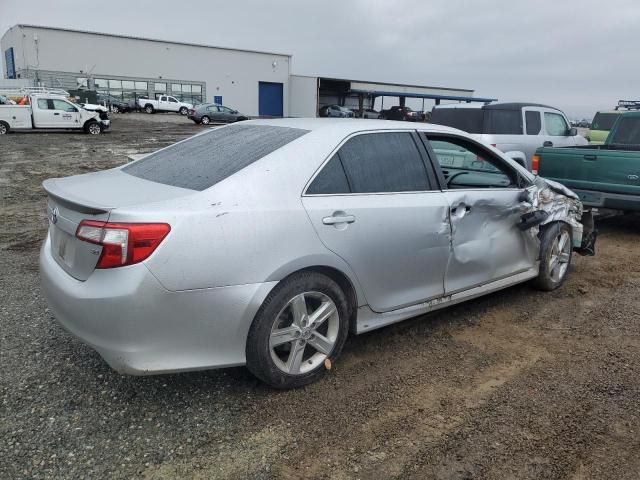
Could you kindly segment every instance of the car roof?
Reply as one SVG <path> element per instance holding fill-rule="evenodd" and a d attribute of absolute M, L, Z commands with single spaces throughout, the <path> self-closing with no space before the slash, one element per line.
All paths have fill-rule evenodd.
<path fill-rule="evenodd" d="M 518 110 L 527 107 L 534 107 L 547 108 L 560 111 L 558 108 L 543 104 L 522 102 L 506 102 L 502 103 L 495 103 L 486 105 L 484 104 L 472 104 L 462 103 L 439 105 L 434 106 L 434 109 L 451 108 L 474 109 L 497 110 Z"/>
<path fill-rule="evenodd" d="M 374 119 L 332 118 L 279 118 L 277 119 L 270 119 L 250 120 L 242 123 L 258 125 L 268 125 L 302 129 L 312 131 L 328 131 L 337 132 L 347 135 L 354 132 L 381 130 L 416 130 L 433 132 L 438 133 L 454 133 L 469 136 L 469 134 L 457 129 L 436 124 Z"/>

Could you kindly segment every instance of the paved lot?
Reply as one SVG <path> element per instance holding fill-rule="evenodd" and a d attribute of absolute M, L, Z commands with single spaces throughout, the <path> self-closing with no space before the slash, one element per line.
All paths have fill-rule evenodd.
<path fill-rule="evenodd" d="M 260 385 L 244 368 L 151 377 L 122 377 L 108 368 L 98 355 L 65 332 L 52 319 L 38 287 L 37 250 L 46 231 L 45 198 L 39 184 L 45 178 L 87 172 L 122 164 L 130 154 L 148 152 L 202 130 L 185 119 L 174 115 L 123 115 L 115 117 L 112 132 L 99 138 L 76 134 L 15 134 L 0 138 L 0 272 L 0 478 L 333 478 L 414 478 L 637 479 L 640 474 L 640 218 L 634 215 L 601 221 L 598 257 L 576 259 L 568 282 L 558 291 L 546 294 L 521 286 L 349 340 L 343 356 L 325 380 L 304 389 L 279 393 Z"/>

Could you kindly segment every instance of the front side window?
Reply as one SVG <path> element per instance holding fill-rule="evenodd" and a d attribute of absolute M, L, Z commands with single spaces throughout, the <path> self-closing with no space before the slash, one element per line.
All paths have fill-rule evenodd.
<path fill-rule="evenodd" d="M 349 139 L 339 150 L 337 156 L 345 173 L 350 193 L 379 193 L 424 191 L 430 189 L 426 171 L 421 155 L 411 133 L 404 132 L 362 134 Z M 335 181 L 340 175 L 337 161 L 332 159 L 327 165 L 331 170 L 325 174 L 324 170 L 319 174 L 316 180 L 321 183 L 337 185 L 333 190 L 344 190 L 344 181 Z M 319 186 L 312 185 L 314 193 L 346 193 L 340 192 L 319 191 Z"/>
<path fill-rule="evenodd" d="M 178 103 L 178 102 L 175 98 L 171 97 L 168 97 L 169 102 L 174 103 Z"/>
<path fill-rule="evenodd" d="M 526 131 L 526 135 L 539 135 L 541 130 L 541 113 L 537 111 L 525 111 Z"/>
<path fill-rule="evenodd" d="M 75 107 L 68 103 L 62 100 L 54 99 L 52 100 L 53 104 L 53 109 L 56 110 L 68 112 L 75 112 L 77 111 Z"/>
<path fill-rule="evenodd" d="M 562 115 L 557 114 L 553 113 L 545 112 L 544 114 L 545 124 L 545 128 L 548 135 L 555 136 L 566 136 L 567 134 L 568 128 L 567 124 Z"/>
<path fill-rule="evenodd" d="M 429 135 L 428 139 L 444 177 L 447 189 L 511 188 L 518 188 L 522 182 L 516 172 L 500 159 L 476 144 L 465 139 L 454 137 Z"/>

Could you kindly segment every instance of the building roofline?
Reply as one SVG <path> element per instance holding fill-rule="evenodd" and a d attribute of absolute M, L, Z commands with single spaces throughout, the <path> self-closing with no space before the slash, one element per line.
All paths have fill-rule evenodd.
<path fill-rule="evenodd" d="M 362 83 L 367 83 L 380 85 L 395 86 L 405 87 L 412 88 L 425 88 L 443 90 L 447 90 L 473 93 L 476 90 L 469 89 L 465 89 L 449 87 L 443 87 L 422 85 L 408 84 L 386 82 L 382 82 L 366 80 L 349 79 L 318 76 L 319 79 L 323 79 L 333 81 L 344 81 Z"/>
<path fill-rule="evenodd" d="M 258 50 L 219 46 L 187 42 L 183 42 L 153 38 L 142 37 L 138 36 L 109 33 L 75 29 L 61 27 L 57 27 L 29 24 L 16 24 L 8 29 L 10 30 L 16 27 L 25 28 L 31 28 L 79 33 L 112 37 L 139 40 L 178 45 L 191 46 L 233 51 L 283 56 L 292 57 L 292 54 Z"/>

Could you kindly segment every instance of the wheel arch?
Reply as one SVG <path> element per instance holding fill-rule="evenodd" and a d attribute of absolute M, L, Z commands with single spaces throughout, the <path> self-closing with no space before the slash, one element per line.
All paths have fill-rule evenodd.
<path fill-rule="evenodd" d="M 350 309 L 349 314 L 349 326 L 351 331 L 355 332 L 358 307 L 367 303 L 360 286 L 352 273 L 346 273 L 347 268 L 336 265 L 330 265 L 326 262 L 316 263 L 310 262 L 306 265 L 297 265 L 294 267 L 279 271 L 278 277 L 279 283 L 293 275 L 304 272 L 313 272 L 322 274 L 330 278 L 338 284 L 347 297 Z"/>

